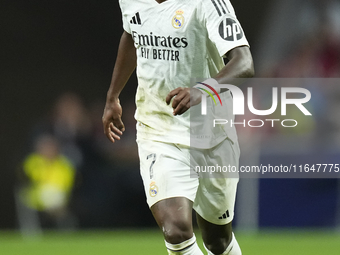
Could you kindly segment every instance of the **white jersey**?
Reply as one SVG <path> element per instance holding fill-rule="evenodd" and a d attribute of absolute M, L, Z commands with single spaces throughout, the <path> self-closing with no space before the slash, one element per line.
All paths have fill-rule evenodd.
<path fill-rule="evenodd" d="M 224 65 L 222 56 L 230 50 L 239 46 L 248 45 L 243 31 L 235 15 L 234 9 L 228 0 L 168 0 L 160 4 L 153 0 L 119 0 L 120 6 L 122 11 L 124 31 L 130 33 L 135 43 L 137 58 L 137 69 L 138 85 L 136 97 L 136 104 L 137 108 L 135 117 L 138 122 L 137 127 L 137 138 L 147 139 L 165 142 L 182 144 L 190 146 L 190 110 L 179 116 L 173 116 L 173 110 L 171 106 L 166 104 L 165 99 L 169 92 L 179 87 L 191 87 L 191 79 L 202 80 L 215 76 Z M 226 137 L 225 131 L 221 128 L 215 131 L 214 137 L 210 137 L 209 147 L 221 141 L 222 136 Z"/>

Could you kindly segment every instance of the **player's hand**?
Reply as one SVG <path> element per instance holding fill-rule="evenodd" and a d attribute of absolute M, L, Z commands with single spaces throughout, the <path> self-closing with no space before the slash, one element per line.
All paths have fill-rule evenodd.
<path fill-rule="evenodd" d="M 102 119 L 104 130 L 104 132 L 107 137 L 111 142 L 115 142 L 115 140 L 120 140 L 120 137 L 125 129 L 124 125 L 121 119 L 122 113 L 122 108 L 120 104 L 119 99 L 116 100 L 112 102 L 107 102 L 104 111 Z"/>
<path fill-rule="evenodd" d="M 167 95 L 166 99 L 166 103 L 169 105 L 171 101 L 172 98 L 174 98 L 172 102 L 172 108 L 174 109 L 173 114 L 174 115 L 180 115 L 187 111 L 190 107 L 199 104 L 201 101 L 202 92 L 199 90 L 195 88 L 186 88 L 180 87 L 173 90 Z"/>

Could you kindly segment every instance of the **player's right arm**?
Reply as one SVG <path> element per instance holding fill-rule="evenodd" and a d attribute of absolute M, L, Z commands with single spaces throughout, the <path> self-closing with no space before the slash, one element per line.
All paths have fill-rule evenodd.
<path fill-rule="evenodd" d="M 122 108 L 120 104 L 119 97 L 120 94 L 132 73 L 136 67 L 136 51 L 134 46 L 134 42 L 130 34 L 124 31 L 121 37 L 116 60 L 109 89 L 107 93 L 106 103 L 102 119 L 105 134 L 110 141 L 113 142 L 116 140 L 120 140 L 120 137 L 125 129 L 124 125 L 121 119 L 122 113 Z"/>

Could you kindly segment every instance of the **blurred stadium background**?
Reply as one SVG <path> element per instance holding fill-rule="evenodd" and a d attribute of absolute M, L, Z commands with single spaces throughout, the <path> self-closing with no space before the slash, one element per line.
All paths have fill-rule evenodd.
<path fill-rule="evenodd" d="M 136 79 L 131 79 L 122 94 L 123 118 L 126 128 L 123 140 L 113 145 L 108 142 L 102 132 L 101 117 L 110 80 L 122 27 L 118 1 L 59 0 L 51 1 L 32 0 L 28 1 L 19 0 L 3 2 L 0 12 L 1 49 L 0 138 L 0 254 L 131 254 L 166 254 L 162 238 L 147 207 L 139 174 L 138 158 L 135 141 L 134 98 Z M 235 229 L 244 254 L 340 254 L 340 179 L 253 179 L 240 180 L 236 210 Z M 232 2 L 248 38 L 253 53 L 257 77 L 284 78 L 340 78 L 340 0 L 262 0 L 256 1 L 236 0 Z M 340 163 L 340 118 L 339 114 L 340 90 L 335 86 L 323 87 L 319 85 L 312 91 L 313 115 L 297 131 L 291 132 L 281 128 L 263 129 L 259 132 L 240 127 L 239 132 L 243 165 L 307 163 L 317 159 L 319 163 Z M 44 202 L 36 201 L 35 189 L 27 185 L 29 180 L 38 181 L 30 169 L 29 157 L 40 150 L 47 152 L 46 157 L 65 155 L 69 165 L 60 164 L 65 181 L 61 183 L 62 192 L 47 189 Z M 265 93 L 256 99 L 260 102 L 266 101 Z"/>

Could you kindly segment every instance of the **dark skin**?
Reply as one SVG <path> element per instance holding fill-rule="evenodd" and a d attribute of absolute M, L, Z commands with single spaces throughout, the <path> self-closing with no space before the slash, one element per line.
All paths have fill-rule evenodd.
<path fill-rule="evenodd" d="M 119 96 L 127 81 L 136 67 L 136 53 L 133 40 L 130 34 L 123 32 L 113 73 L 110 87 L 107 94 L 107 99 L 102 119 L 103 121 L 104 132 L 108 139 L 113 143 L 120 139 L 125 129 L 124 125 L 121 119 L 122 113 Z M 173 244 L 177 244 L 189 239 L 193 236 L 192 217 L 192 202 L 186 198 L 182 197 L 176 197 L 159 201 L 150 208 L 157 223 L 162 230 L 166 241 Z M 234 78 L 246 78 L 254 76 L 253 60 L 248 46 L 234 48 L 225 54 L 229 61 L 214 78 L 220 84 L 227 84 L 233 83 Z M 210 223 L 197 214 L 197 221 L 202 233 L 203 240 L 207 248 L 215 254 L 219 254 L 223 253 L 230 243 L 232 236 L 232 223 L 224 225 L 218 225 Z M 164 100 L 167 104 L 172 106 L 174 116 L 183 114 L 192 106 L 200 103 L 202 94 L 199 89 L 179 87 L 171 91 Z M 158 0 L 157 2 L 161 3 L 165 1 Z"/>
<path fill-rule="evenodd" d="M 130 34 L 124 31 L 119 44 L 118 53 L 112 77 L 110 87 L 107 93 L 107 99 L 102 119 L 105 134 L 111 142 L 115 143 L 115 140 L 119 140 L 125 129 L 124 125 L 121 119 L 122 113 L 122 108 L 119 100 L 119 96 L 126 83 L 136 67 L 136 63 L 137 59 L 133 40 Z"/>

